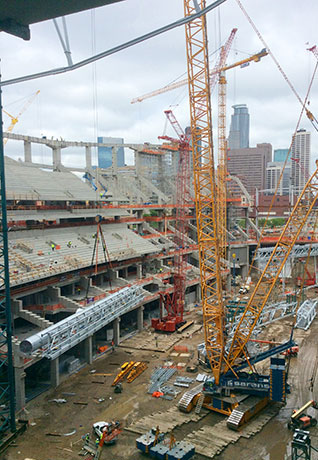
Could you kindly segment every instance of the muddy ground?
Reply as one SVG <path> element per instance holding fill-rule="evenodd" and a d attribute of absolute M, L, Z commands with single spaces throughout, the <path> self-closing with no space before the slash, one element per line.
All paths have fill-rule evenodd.
<path fill-rule="evenodd" d="M 91 431 L 92 424 L 97 421 L 120 420 L 125 427 L 148 414 L 165 411 L 177 403 L 179 396 L 173 401 L 158 399 L 146 394 L 151 373 L 154 367 L 163 364 L 169 357 L 169 352 L 160 352 L 126 349 L 124 341 L 113 353 L 106 354 L 66 380 L 56 389 L 45 393 L 28 404 L 26 408 L 29 424 L 27 431 L 16 440 L 15 444 L 0 456 L 0 460 L 60 460 L 86 458 L 77 456 L 82 446 L 81 436 Z M 230 444 L 216 459 L 221 460 L 231 460 L 239 455 L 246 460 L 278 460 L 291 458 L 290 444 L 292 436 L 286 425 L 293 408 L 300 406 L 309 400 L 318 398 L 318 379 L 314 382 L 313 391 L 309 387 L 317 357 L 318 320 L 316 319 L 308 332 L 297 330 L 294 336 L 301 346 L 299 356 L 291 361 L 289 382 L 292 389 L 287 401 L 287 405 L 257 434 L 249 439 L 241 439 L 234 444 Z M 145 457 L 135 449 L 136 434 L 124 430 L 115 446 L 104 446 L 101 460 L 141 460 Z M 122 394 L 114 394 L 111 384 L 122 363 L 129 360 L 148 361 L 148 369 L 132 383 L 124 382 Z M 222 415 L 210 413 L 198 422 L 190 422 L 176 429 L 174 433 L 178 440 L 205 425 L 212 425 L 222 420 Z M 286 319 L 271 325 L 262 336 L 282 341 L 288 339 L 291 320 Z M 181 338 L 179 344 L 192 345 L 194 349 L 203 339 L 202 330 L 192 333 L 190 329 L 187 338 Z M 311 428 L 312 445 L 318 447 L 318 428 Z M 68 401 L 62 405 L 52 402 L 53 398 L 64 398 Z M 193 311 L 191 316 L 199 324 L 200 316 Z M 195 459 L 202 460 L 208 458 L 196 454 Z M 184 371 L 179 371 L 179 375 L 192 376 Z M 63 436 L 75 430 L 77 432 L 70 436 Z M 313 453 L 312 460 L 318 459 L 318 455 Z M 195 354 L 190 363 L 194 363 L 196 359 Z M 64 393 L 76 393 L 72 397 Z M 138 344 L 138 334 L 134 337 Z M 101 398 L 105 398 L 101 403 L 97 400 Z M 111 374 L 105 377 L 98 374 Z M 62 436 L 51 436 L 57 434 Z"/>

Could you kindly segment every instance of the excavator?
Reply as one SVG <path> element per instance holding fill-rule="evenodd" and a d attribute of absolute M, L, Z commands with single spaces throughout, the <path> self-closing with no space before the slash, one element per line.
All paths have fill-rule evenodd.
<path fill-rule="evenodd" d="M 267 303 L 290 253 L 315 205 L 318 195 L 318 163 L 315 171 L 308 180 L 291 213 L 271 255 L 252 292 L 243 312 L 237 314 L 231 328 L 227 327 L 222 288 L 218 218 L 217 184 L 213 150 L 211 112 L 211 102 L 209 86 L 209 68 L 207 42 L 206 18 L 203 14 L 185 25 L 186 39 L 190 114 L 193 156 L 193 168 L 199 249 L 202 302 L 206 357 L 212 374 L 202 385 L 185 393 L 179 401 L 179 409 L 188 413 L 193 407 L 199 413 L 202 406 L 229 416 L 227 423 L 229 428 L 237 429 L 271 401 L 284 404 L 289 390 L 285 366 L 285 358 L 278 355 L 296 345 L 291 336 L 287 342 L 254 356 L 250 356 L 247 346 L 264 307 Z M 205 8 L 206 0 L 184 0 L 184 11 L 186 17 L 196 14 Z M 261 375 L 256 371 L 255 364 L 267 358 L 271 358 L 269 375 Z M 221 2 L 215 2 L 216 8 Z"/>

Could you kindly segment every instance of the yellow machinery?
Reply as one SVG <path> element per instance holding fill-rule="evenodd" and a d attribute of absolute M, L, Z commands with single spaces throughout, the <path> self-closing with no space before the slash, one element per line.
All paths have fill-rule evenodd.
<path fill-rule="evenodd" d="M 129 362 L 125 362 L 121 367 L 121 370 L 117 375 L 114 380 L 112 384 L 112 386 L 114 386 L 123 380 L 123 379 L 132 369 L 135 364 L 134 360 Z"/>
<path fill-rule="evenodd" d="M 130 383 L 133 381 L 147 369 L 147 364 L 144 362 L 136 362 L 132 368 L 127 376 L 127 382 Z"/>
<path fill-rule="evenodd" d="M 12 132 L 13 129 L 16 124 L 19 120 L 20 116 L 23 114 L 33 101 L 40 92 L 40 90 L 37 91 L 31 96 L 20 111 L 16 117 L 13 116 L 5 110 L 3 108 L 3 112 L 7 114 L 11 119 L 11 123 L 7 129 L 7 132 Z M 8 140 L 8 138 L 6 138 L 3 143 L 6 144 Z"/>
<path fill-rule="evenodd" d="M 186 24 L 186 40 L 190 113 L 192 137 L 194 177 L 201 281 L 203 316 L 206 351 L 214 378 L 214 384 L 219 385 L 220 377 L 230 371 L 236 376 L 234 369 L 240 358 L 248 360 L 246 349 L 247 343 L 278 278 L 280 273 L 314 206 L 318 195 L 318 166 L 308 181 L 297 202 L 281 234 L 266 266 L 261 275 L 233 334 L 227 341 L 225 352 L 225 321 L 220 271 L 220 249 L 219 232 L 216 205 L 216 178 L 213 152 L 208 58 L 206 20 L 203 15 Z M 186 18 L 205 8 L 206 1 L 184 0 L 184 9 Z"/>

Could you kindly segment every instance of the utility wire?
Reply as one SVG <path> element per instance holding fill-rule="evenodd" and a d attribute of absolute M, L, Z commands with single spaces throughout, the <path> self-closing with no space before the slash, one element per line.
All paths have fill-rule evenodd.
<path fill-rule="evenodd" d="M 194 14 L 178 20 L 174 22 L 148 33 L 129 41 L 103 52 L 72 65 L 28 75 L 26 76 L 6 80 L 0 83 L 0 86 L 6 86 L 31 80 L 44 77 L 68 72 L 82 67 L 92 63 L 142 42 L 173 29 L 184 25 L 206 14 L 226 1 L 227 0 L 216 0 L 215 2 Z"/>

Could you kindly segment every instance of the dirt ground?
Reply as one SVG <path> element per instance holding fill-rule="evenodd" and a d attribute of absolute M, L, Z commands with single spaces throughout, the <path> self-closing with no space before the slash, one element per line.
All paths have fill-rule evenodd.
<path fill-rule="evenodd" d="M 80 458 L 78 454 L 82 445 L 81 436 L 88 432 L 92 433 L 92 424 L 97 421 L 119 420 L 126 426 L 149 414 L 167 410 L 177 403 L 178 399 L 171 401 L 154 398 L 146 393 L 152 370 L 169 358 L 169 352 L 160 353 L 151 351 L 135 350 L 119 347 L 112 353 L 108 353 L 66 380 L 56 389 L 45 393 L 28 404 L 26 408 L 30 426 L 3 455 L 0 460 L 74 460 Z M 300 346 L 299 358 L 293 358 L 291 362 L 289 381 L 291 388 L 291 393 L 288 397 L 287 405 L 257 434 L 249 439 L 241 439 L 236 443 L 230 445 L 216 458 L 220 460 L 231 460 L 239 455 L 246 460 L 278 460 L 291 458 L 290 443 L 293 435 L 286 427 L 293 408 L 299 407 L 310 399 L 318 399 L 318 379 L 314 382 L 313 391 L 310 391 L 310 382 L 318 354 L 317 339 L 318 335 L 318 320 L 316 319 L 308 332 L 297 330 L 294 335 Z M 101 460 L 140 460 L 145 457 L 135 448 L 136 434 L 123 430 L 115 446 L 103 446 Z M 122 394 L 114 394 L 111 384 L 122 363 L 132 360 L 148 362 L 148 369 L 132 383 L 124 382 Z M 198 422 L 189 422 L 173 431 L 178 440 L 205 425 L 212 425 L 222 420 L 222 415 L 211 413 Z M 268 338 L 274 337 L 281 342 L 288 339 L 291 321 L 286 319 L 271 325 L 264 335 Z M 204 340 L 202 330 L 192 334 L 188 333 L 188 338 L 181 339 L 179 343 L 195 346 Z M 312 445 L 318 447 L 318 428 L 311 428 Z M 68 401 L 62 405 L 51 401 L 56 398 L 64 398 Z M 199 323 L 200 318 L 194 311 L 190 316 Z M 202 460 L 207 458 L 196 454 L 195 459 Z M 95 375 L 99 373 L 112 374 L 106 377 Z M 179 371 L 179 375 L 191 376 L 191 374 Z M 318 456 L 314 453 L 311 460 L 317 460 Z M 77 430 L 75 434 L 68 436 L 73 430 Z M 190 363 L 195 363 L 195 354 Z M 76 393 L 72 397 L 65 393 Z M 105 398 L 101 403 L 97 400 L 101 398 Z M 61 436 L 51 436 L 56 433 Z"/>

